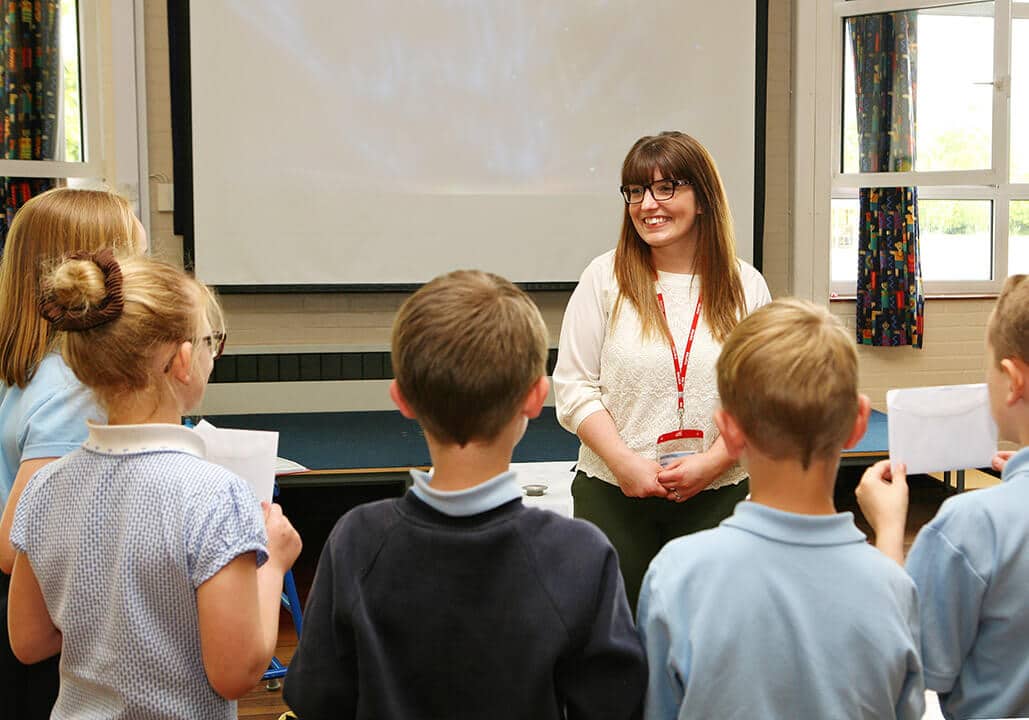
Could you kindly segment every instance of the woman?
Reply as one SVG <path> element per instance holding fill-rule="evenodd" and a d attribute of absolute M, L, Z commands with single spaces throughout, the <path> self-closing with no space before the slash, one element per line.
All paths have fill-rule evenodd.
<path fill-rule="evenodd" d="M 737 259 L 731 218 L 723 186 L 712 158 L 700 143 L 684 133 L 667 132 L 638 139 L 623 162 L 621 191 L 626 205 L 618 248 L 595 258 L 583 273 L 566 309 L 554 379 L 559 421 L 582 440 L 573 493 L 575 514 L 600 526 L 617 549 L 630 603 L 634 609 L 642 578 L 651 559 L 668 539 L 718 525 L 748 493 L 744 471 L 728 456 L 713 420 L 717 397 L 715 365 L 723 341 L 742 317 L 771 300 L 765 281 L 752 266 Z"/>
<path fill-rule="evenodd" d="M 124 199 L 104 191 L 53 189 L 30 200 L 17 212 L 7 235 L 0 267 L 0 499 L 0 626 L 0 676 L 4 677 L 6 691 L 0 694 L 0 717 L 48 718 L 58 691 L 57 659 L 28 666 L 20 664 L 13 655 L 7 637 L 7 607 L 9 576 L 16 555 L 10 543 L 10 531 L 18 498 L 30 478 L 39 468 L 78 447 L 87 437 L 86 419 L 104 419 L 92 396 L 73 375 L 56 350 L 57 333 L 39 313 L 39 279 L 63 256 L 79 251 L 94 251 L 107 246 L 131 252 L 142 252 L 146 242 L 143 228 Z"/>

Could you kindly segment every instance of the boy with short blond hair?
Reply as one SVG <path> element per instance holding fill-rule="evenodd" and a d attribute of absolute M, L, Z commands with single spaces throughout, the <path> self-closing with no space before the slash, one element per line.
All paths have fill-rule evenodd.
<path fill-rule="evenodd" d="M 421 423 L 435 468 L 432 476 L 412 469 L 413 487 L 403 498 L 359 506 L 340 519 L 324 548 L 305 612 L 305 626 L 287 678 L 284 697 L 303 720 L 323 718 L 637 718 L 646 681 L 645 659 L 628 607 L 614 549 L 593 525 L 522 505 L 521 491 L 508 464 L 530 418 L 538 417 L 549 387 L 545 374 L 548 336 L 538 309 L 523 292 L 499 276 L 473 271 L 458 271 L 435 279 L 407 300 L 394 324 L 392 361 L 396 377 L 389 392 L 403 414 Z"/>
<path fill-rule="evenodd" d="M 865 542 L 850 513 L 835 513 L 833 491 L 841 448 L 853 446 L 864 433 L 869 415 L 869 400 L 857 393 L 857 356 L 852 342 L 828 311 L 800 300 L 776 300 L 742 320 L 726 341 L 717 366 L 721 403 L 715 418 L 728 449 L 749 471 L 751 495 L 719 527 L 669 542 L 651 564 L 641 592 L 638 623 L 650 665 L 645 717 L 656 718 L 920 718 L 924 704 L 918 645 L 917 597 L 911 579 Z"/>
<path fill-rule="evenodd" d="M 1009 277 L 987 325 L 987 378 L 991 408 L 1001 439 L 1017 443 L 1022 449 L 995 464 L 1003 464 L 1002 484 L 947 499 L 936 516 L 920 530 L 905 564 L 918 589 L 921 605 L 921 637 L 926 686 L 938 693 L 945 718 L 1001 718 L 1029 716 L 1029 498 L 1029 278 L 1023 275 Z M 887 460 L 867 470 L 857 492 L 862 509 L 876 532 L 878 547 L 899 562 L 903 562 L 903 542 L 907 505 L 907 487 L 903 465 L 891 469 Z"/>

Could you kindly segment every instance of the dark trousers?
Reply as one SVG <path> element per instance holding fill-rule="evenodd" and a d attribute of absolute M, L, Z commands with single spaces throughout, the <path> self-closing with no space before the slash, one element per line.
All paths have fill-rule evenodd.
<path fill-rule="evenodd" d="M 579 471 L 573 481 L 572 490 L 575 516 L 592 522 L 603 531 L 617 551 L 628 600 L 634 615 L 644 574 L 655 555 L 671 539 L 714 527 L 733 513 L 735 505 L 747 497 L 750 483 L 746 480 L 736 485 L 701 492 L 680 504 L 661 498 L 630 498 L 625 496 L 620 488 Z"/>
<path fill-rule="evenodd" d="M 32 665 L 25 665 L 18 661 L 11 650 L 8 633 L 7 619 L 9 576 L 0 571 L 0 720 L 45 720 L 49 718 L 59 690 L 59 655 Z"/>

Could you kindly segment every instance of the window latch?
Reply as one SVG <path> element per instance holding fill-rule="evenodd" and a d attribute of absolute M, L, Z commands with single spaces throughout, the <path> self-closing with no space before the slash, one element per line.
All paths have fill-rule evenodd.
<path fill-rule="evenodd" d="M 994 87 L 997 92 L 1008 92 L 1010 87 L 1010 76 L 1003 76 L 991 81 L 974 82 L 971 84 L 979 86 L 989 85 Z"/>

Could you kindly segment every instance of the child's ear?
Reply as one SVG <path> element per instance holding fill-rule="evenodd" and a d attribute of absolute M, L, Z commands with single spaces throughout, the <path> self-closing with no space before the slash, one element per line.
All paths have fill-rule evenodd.
<path fill-rule="evenodd" d="M 404 417 L 410 419 L 416 419 L 415 414 L 408 403 L 406 399 L 403 395 L 395 378 L 389 385 L 389 393 L 392 400 Z"/>
<path fill-rule="evenodd" d="M 863 437 L 867 429 L 871 410 L 870 399 L 865 394 L 858 394 L 858 412 L 852 429 L 850 434 L 845 442 L 843 447 L 848 449 L 854 447 Z"/>
<path fill-rule="evenodd" d="M 1007 378 L 1009 386 L 1005 402 L 1010 406 L 1021 400 L 1029 401 L 1027 394 L 1027 381 L 1029 381 L 1029 365 L 1017 358 L 1006 358 L 1000 361 L 1001 370 Z"/>
<path fill-rule="evenodd" d="M 741 428 L 735 418 L 729 413 L 722 408 L 717 408 L 714 414 L 714 418 L 716 425 L 725 444 L 727 451 L 731 458 L 738 459 L 741 455 L 746 446 L 746 438 Z"/>
<path fill-rule="evenodd" d="M 529 419 L 534 419 L 538 417 L 546 400 L 549 390 L 549 381 L 546 376 L 541 376 L 533 385 L 528 392 L 521 412 Z"/>
<path fill-rule="evenodd" d="M 191 380 L 193 369 L 192 361 L 193 345 L 191 341 L 185 341 L 179 345 L 176 353 L 173 357 L 168 366 L 167 372 L 176 380 L 184 384 L 188 384 Z"/>

